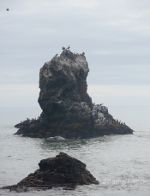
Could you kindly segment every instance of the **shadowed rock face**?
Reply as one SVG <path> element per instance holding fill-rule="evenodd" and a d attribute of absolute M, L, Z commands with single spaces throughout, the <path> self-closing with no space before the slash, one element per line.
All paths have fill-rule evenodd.
<path fill-rule="evenodd" d="M 98 184 L 98 182 L 88 170 L 86 170 L 86 165 L 80 161 L 66 154 L 61 152 L 60 154 L 53 158 L 44 159 L 40 161 L 39 165 L 39 169 L 35 171 L 36 172 L 30 174 L 25 178 L 15 185 L 4 187 L 2 188 L 5 189 L 9 189 L 12 191 L 19 191 L 17 192 L 27 191 L 31 189 L 43 190 L 44 189 L 49 189 L 53 187 L 57 187 L 59 186 L 64 187 L 68 189 L 72 188 L 74 189 L 77 185 L 81 185 Z"/>
<path fill-rule="evenodd" d="M 90 112 L 92 105 L 91 99 L 87 93 L 87 87 L 86 78 L 89 71 L 87 62 L 85 56 L 76 54 L 74 54 L 69 50 L 64 50 L 60 56 L 55 56 L 52 60 L 48 62 L 41 68 L 40 73 L 40 90 L 41 88 L 39 99 L 39 103 L 43 111 L 42 118 L 51 121 L 65 121 L 69 123 L 75 121 L 77 122 L 79 120 L 83 122 L 89 120 L 90 116 Z"/>
<path fill-rule="evenodd" d="M 114 134 L 126 134 L 131 133 L 134 131 L 123 123 L 115 120 L 113 118 L 109 113 L 107 107 L 100 104 L 95 106 L 92 102 L 92 100 L 87 93 L 87 84 L 86 79 L 89 71 L 88 64 L 84 55 L 85 54 L 79 54 L 73 53 L 68 49 L 64 49 L 61 54 L 53 57 L 51 61 L 47 62 L 43 66 L 40 71 L 40 88 L 39 103 L 42 110 L 42 114 L 40 115 L 39 119 L 35 120 L 27 120 L 16 125 L 19 129 L 16 134 L 22 134 L 23 136 L 36 137 L 48 137 L 61 136 L 67 138 L 84 138 L 95 137 L 103 135 Z"/>

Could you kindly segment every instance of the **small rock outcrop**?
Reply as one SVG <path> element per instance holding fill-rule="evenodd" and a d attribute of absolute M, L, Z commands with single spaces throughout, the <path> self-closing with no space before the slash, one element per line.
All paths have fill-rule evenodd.
<path fill-rule="evenodd" d="M 51 137 L 60 136 L 66 138 L 87 138 L 94 137 L 111 134 L 128 134 L 133 132 L 133 130 L 123 123 L 121 123 L 113 118 L 109 113 L 107 107 L 100 104 L 96 105 L 92 103 L 92 99 L 87 92 L 87 83 L 86 81 L 89 70 L 87 61 L 84 53 L 78 54 L 71 52 L 69 48 L 67 49 L 63 48 L 61 55 L 56 55 L 49 61 L 44 64 L 40 71 L 40 80 L 39 85 L 40 89 L 39 102 L 42 112 L 38 119 L 27 120 L 16 125 L 18 129 L 17 134 L 22 134 L 23 136 L 36 137 Z"/>
<path fill-rule="evenodd" d="M 50 189 L 53 187 L 63 187 L 66 189 L 73 189 L 78 185 L 82 185 L 97 184 L 99 183 L 93 176 L 86 168 L 86 165 L 80 161 L 62 152 L 60 154 L 53 158 L 49 158 L 41 160 L 39 164 L 39 169 L 35 171 L 36 172 L 30 174 L 25 178 L 15 185 L 3 187 L 3 189 L 9 189 L 12 191 L 22 192 L 32 190 L 32 189 L 37 190 L 43 190 Z"/>

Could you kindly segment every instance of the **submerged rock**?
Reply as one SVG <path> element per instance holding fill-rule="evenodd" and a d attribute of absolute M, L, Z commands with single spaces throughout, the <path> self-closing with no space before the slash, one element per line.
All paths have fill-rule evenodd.
<path fill-rule="evenodd" d="M 19 129 L 16 134 L 22 134 L 23 136 L 36 137 L 51 137 L 60 136 L 66 138 L 87 138 L 94 137 L 111 134 L 128 134 L 134 131 L 126 125 L 114 119 L 109 113 L 107 108 L 101 104 L 96 105 L 92 103 L 92 99 L 87 92 L 87 83 L 86 81 L 89 70 L 87 61 L 84 53 L 80 54 L 73 53 L 68 49 L 63 48 L 61 55 L 56 55 L 49 61 L 44 64 L 40 71 L 40 80 L 39 85 L 40 89 L 39 102 L 42 112 L 38 119 L 27 120 L 16 125 Z"/>
<path fill-rule="evenodd" d="M 53 158 L 49 158 L 41 160 L 39 164 L 39 169 L 35 171 L 36 172 L 30 174 L 25 178 L 15 185 L 3 187 L 3 189 L 9 189 L 12 191 L 22 192 L 27 191 L 33 189 L 38 190 L 42 190 L 49 189 L 53 187 L 65 187 L 65 189 L 74 189 L 77 185 L 81 185 L 98 184 L 98 182 L 93 176 L 86 168 L 86 165 L 80 161 L 62 152 L 60 154 Z"/>

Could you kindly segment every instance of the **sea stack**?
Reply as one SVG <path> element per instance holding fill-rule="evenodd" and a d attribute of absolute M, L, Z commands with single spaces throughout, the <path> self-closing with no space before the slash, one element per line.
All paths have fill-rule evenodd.
<path fill-rule="evenodd" d="M 124 123 L 118 122 L 120 121 L 114 119 L 109 113 L 107 107 L 100 104 L 96 105 L 92 103 L 92 99 L 87 92 L 87 78 L 89 70 L 88 64 L 84 53 L 80 54 L 74 53 L 68 47 L 67 49 L 63 48 L 61 55 L 55 55 L 50 61 L 46 62 L 40 70 L 40 82 L 39 80 L 40 93 L 38 101 L 42 110 L 42 112 L 38 119 L 26 120 L 20 123 L 15 126 L 18 130 L 16 134 L 20 134 L 23 136 L 44 138 L 59 136 L 66 138 L 86 138 L 95 137 L 112 134 L 132 134 L 133 130 Z"/>
<path fill-rule="evenodd" d="M 7 186 L 1 188 L 4 189 L 8 189 L 12 191 L 23 192 L 31 190 L 45 190 L 50 189 L 53 187 L 63 187 L 66 189 L 73 189 L 78 185 L 82 185 L 99 184 L 99 183 L 93 175 L 86 169 L 86 165 L 82 162 L 81 161 L 70 156 L 65 153 L 61 152 L 61 153 L 56 156 L 56 157 L 44 159 L 40 161 L 39 165 L 39 169 L 35 171 L 36 172 L 30 174 L 25 178 L 15 185 Z"/>

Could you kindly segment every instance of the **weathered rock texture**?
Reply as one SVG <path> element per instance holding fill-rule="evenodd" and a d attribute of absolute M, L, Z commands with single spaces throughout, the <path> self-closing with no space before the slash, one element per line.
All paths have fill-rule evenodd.
<path fill-rule="evenodd" d="M 36 137 L 52 137 L 58 135 L 67 138 L 86 138 L 99 136 L 103 135 L 114 134 L 128 134 L 134 131 L 123 123 L 115 120 L 113 118 L 109 113 L 107 108 L 101 104 L 97 105 L 93 105 L 92 101 L 87 92 L 87 84 L 86 79 L 89 71 L 88 64 L 85 57 L 84 53 L 78 54 L 73 53 L 68 49 L 64 49 L 61 54 L 53 57 L 51 61 L 47 62 L 43 66 L 40 71 L 40 88 L 39 103 L 41 108 L 43 112 L 37 120 L 27 120 L 16 125 L 19 129 L 16 134 L 22 134 L 23 136 Z"/>
<path fill-rule="evenodd" d="M 98 184 L 98 182 L 93 176 L 86 168 L 86 165 L 80 161 L 66 154 L 61 152 L 60 154 L 53 158 L 44 159 L 40 161 L 39 165 L 39 169 L 35 171 L 36 172 L 30 174 L 25 178 L 15 185 L 3 187 L 3 189 L 9 189 L 12 191 L 16 191 L 20 192 L 23 191 L 27 191 L 31 189 L 35 189 L 40 190 L 49 189 L 53 187 L 59 187 L 57 186 L 68 188 L 74 188 L 78 185 Z"/>

